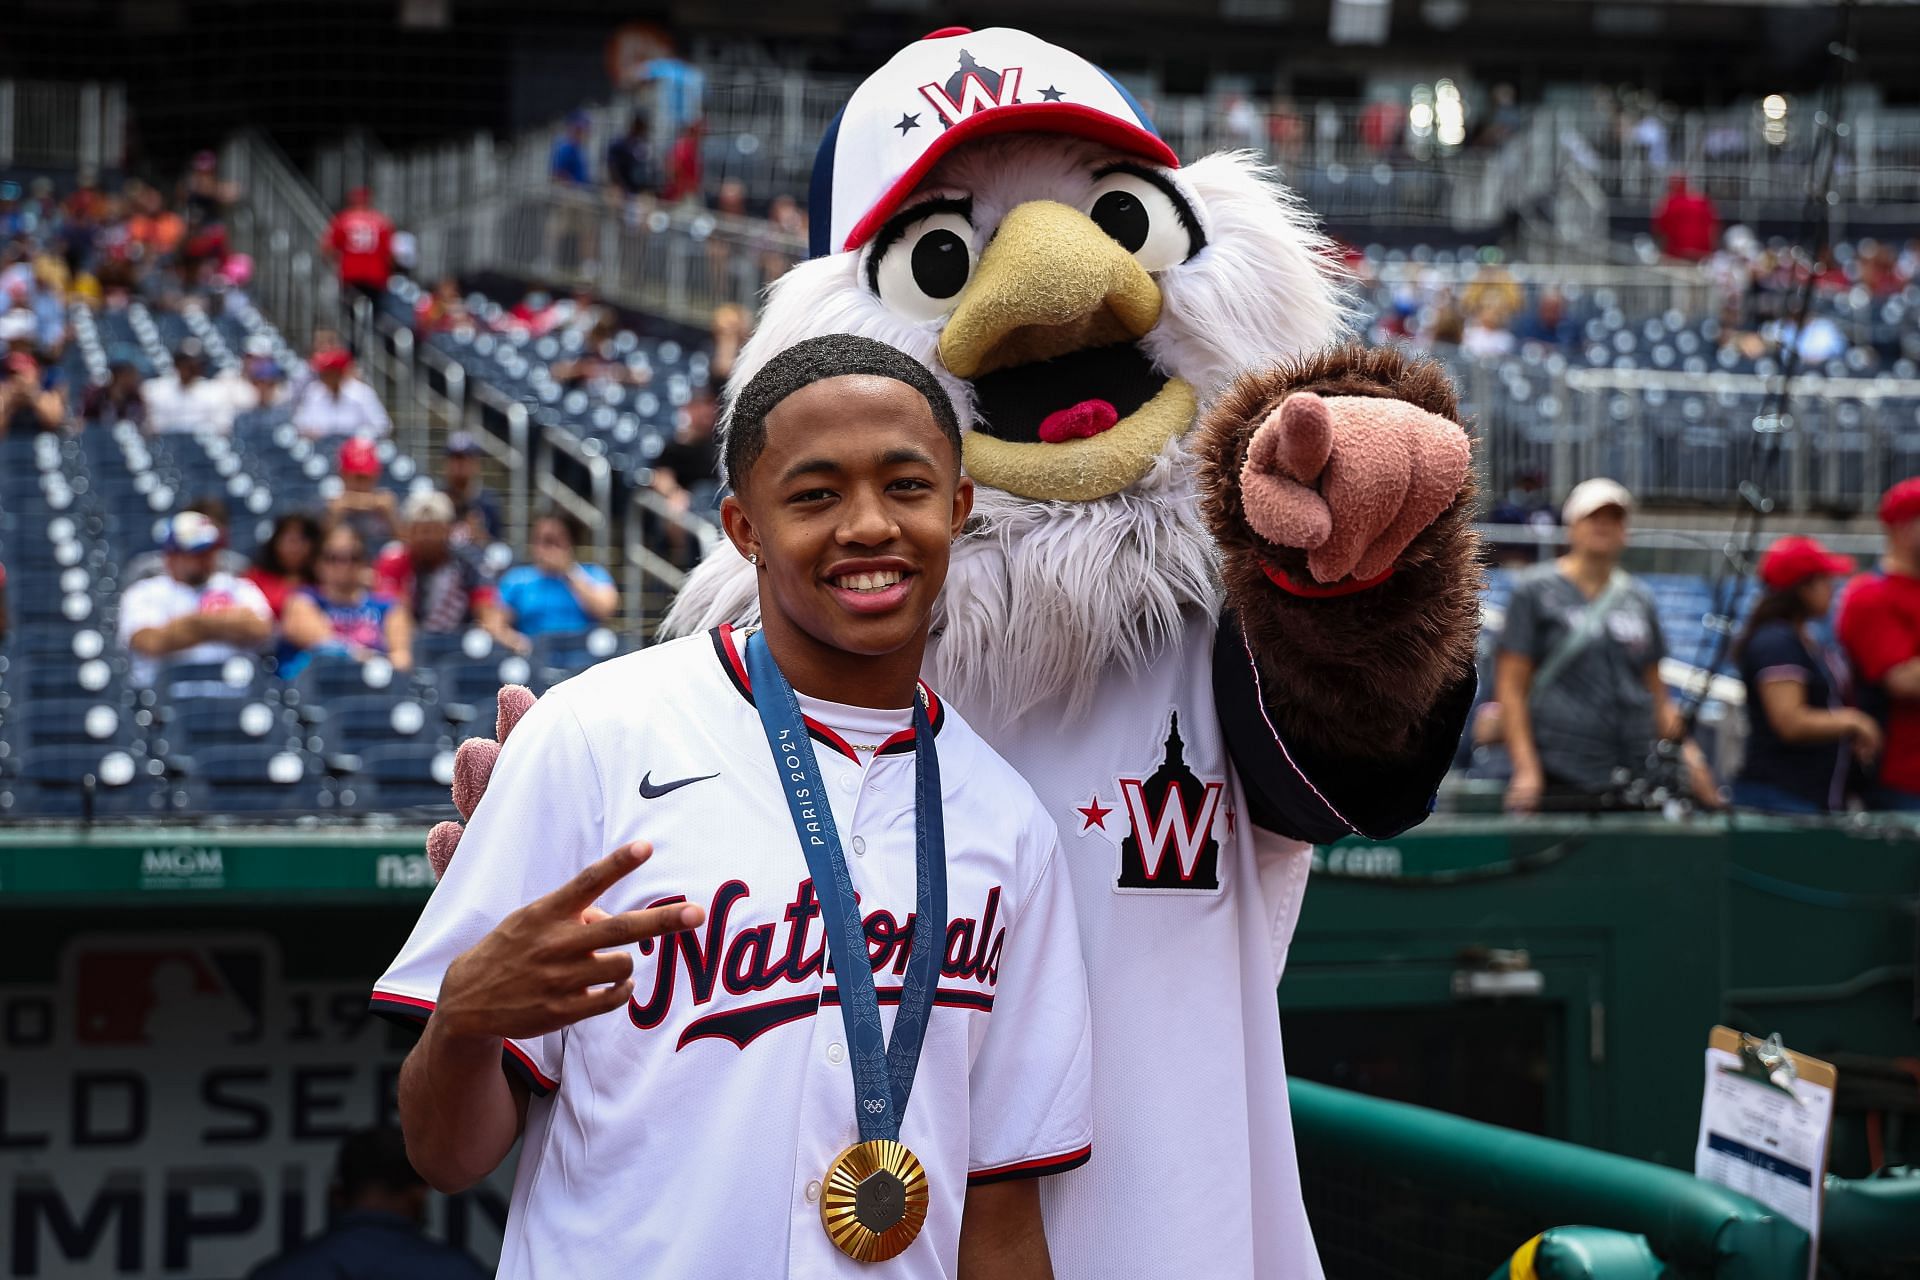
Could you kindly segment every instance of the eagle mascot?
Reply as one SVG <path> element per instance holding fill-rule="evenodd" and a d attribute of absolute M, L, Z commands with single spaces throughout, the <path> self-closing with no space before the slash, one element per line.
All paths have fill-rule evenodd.
<path fill-rule="evenodd" d="M 822 144 L 811 187 L 812 257 L 776 282 L 734 372 L 737 386 L 782 349 L 814 334 L 859 333 L 907 351 L 936 371 L 960 412 L 977 501 L 936 610 L 927 677 L 1053 809 L 1077 904 L 1093 1011 L 1095 1131 L 1091 1160 L 1042 1184 L 1049 1248 L 1062 1278 L 1266 1277 L 1301 1280 L 1321 1274 L 1301 1197 L 1275 995 L 1317 841 L 1394 835 L 1426 817 L 1471 705 L 1478 606 L 1469 444 L 1446 378 L 1400 352 L 1341 343 L 1347 317 L 1337 266 L 1305 207 L 1248 153 L 1216 153 L 1182 166 L 1126 90 L 1087 60 L 1021 31 L 941 30 L 901 51 L 856 89 Z M 757 570 L 721 542 L 691 576 L 666 624 L 676 634 L 754 620 Z M 462 756 L 455 797 L 469 814 L 484 786 L 495 745 L 479 741 Z M 446 823 L 431 839 L 437 865 L 450 856 L 460 828 Z M 503 727 L 528 699 L 503 699 Z"/>

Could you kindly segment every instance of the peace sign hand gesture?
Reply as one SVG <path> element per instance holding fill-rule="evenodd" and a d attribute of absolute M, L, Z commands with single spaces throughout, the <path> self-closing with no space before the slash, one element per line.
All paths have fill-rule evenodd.
<path fill-rule="evenodd" d="M 645 842 L 631 842 L 587 867 L 562 887 L 512 912 L 448 968 L 433 1017 L 447 1035 L 528 1040 L 623 1006 L 632 992 L 633 943 L 695 927 L 705 918 L 701 907 L 676 904 L 612 915 L 593 905 L 595 900 L 650 857 L 653 849 Z"/>

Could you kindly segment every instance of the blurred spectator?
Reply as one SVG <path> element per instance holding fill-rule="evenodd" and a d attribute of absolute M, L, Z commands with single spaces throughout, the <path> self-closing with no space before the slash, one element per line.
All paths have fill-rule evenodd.
<path fill-rule="evenodd" d="M 1847 704 L 1850 684 L 1846 663 L 1815 636 L 1810 625 L 1825 617 L 1834 596 L 1834 580 L 1852 574 L 1854 565 L 1809 537 L 1788 536 L 1773 544 L 1759 566 L 1759 577 L 1767 589 L 1754 608 L 1732 651 L 1745 685 L 1750 731 L 1742 770 L 1731 789 L 1736 806 L 1776 813 L 1809 814 L 1844 809 L 1850 756 L 1870 764 L 1881 744 L 1881 731 L 1871 716 Z"/>
<path fill-rule="evenodd" d="M 1541 290 L 1533 310 L 1524 317 L 1517 327 L 1517 336 L 1524 342 L 1535 342 L 1557 347 L 1570 346 L 1576 339 L 1578 330 L 1567 314 L 1566 299 L 1558 287 L 1550 286 Z"/>
<path fill-rule="evenodd" d="M 1712 200 L 1705 193 L 1692 190 L 1684 174 L 1674 174 L 1669 178 L 1668 193 L 1652 217 L 1652 228 L 1662 251 L 1669 256 L 1688 261 L 1701 261 L 1713 254 L 1719 235 L 1719 217 Z"/>
<path fill-rule="evenodd" d="M 662 200 L 670 205 L 685 200 L 700 200 L 703 186 L 703 163 L 701 151 L 704 122 L 698 118 L 686 125 L 672 144 L 661 192 Z"/>
<path fill-rule="evenodd" d="M 80 416 L 83 422 L 110 425 L 125 421 L 143 429 L 147 423 L 147 412 L 139 369 L 131 361 L 117 360 L 109 366 L 109 378 L 105 384 L 89 388 L 83 399 Z"/>
<path fill-rule="evenodd" d="M 329 523 L 345 523 L 351 526 L 368 547 L 382 547 L 397 535 L 395 494 L 390 490 L 378 487 L 377 482 L 383 468 L 375 442 L 363 437 L 353 437 L 342 443 L 338 456 L 338 470 L 342 488 L 329 504 L 327 512 Z"/>
<path fill-rule="evenodd" d="M 291 421 L 302 434 L 311 437 L 385 435 L 391 431 L 391 421 L 373 388 L 354 375 L 351 355 L 343 348 L 316 353 L 311 362 L 314 378 L 303 387 L 293 402 Z"/>
<path fill-rule="evenodd" d="M 780 277 L 797 261 L 805 257 L 808 232 L 806 216 L 793 196 L 781 193 L 770 202 L 765 230 L 755 234 L 760 246 L 760 279 L 769 282 Z"/>
<path fill-rule="evenodd" d="M 586 150 L 590 122 L 586 112 L 576 111 L 567 117 L 562 131 L 551 149 L 549 161 L 549 177 L 557 184 L 579 187 L 586 187 L 591 182 Z"/>
<path fill-rule="evenodd" d="M 1657 671 L 1666 651 L 1652 595 L 1619 566 L 1626 544 L 1632 498 L 1624 487 L 1608 479 L 1591 479 L 1576 486 L 1563 505 L 1570 554 L 1516 575 L 1496 661 L 1496 697 L 1513 768 L 1506 806 L 1515 812 L 1604 806 L 1626 781 L 1645 772 L 1656 735 L 1677 739 L 1683 727 Z"/>
<path fill-rule="evenodd" d="M 645 113 L 636 111 L 631 117 L 626 132 L 609 143 L 606 156 L 607 182 L 617 197 L 629 201 L 654 193 L 657 181 L 652 158 L 650 138 L 650 121 Z"/>
<path fill-rule="evenodd" d="M 406 606 L 389 595 L 369 590 L 369 558 L 365 543 L 351 524 L 343 522 L 330 526 L 322 538 L 315 564 L 315 585 L 296 588 L 287 596 L 281 621 L 283 649 L 288 650 L 279 663 L 282 677 L 294 678 L 316 654 L 343 654 L 361 662 L 383 654 L 399 672 L 412 670 L 412 624 Z"/>
<path fill-rule="evenodd" d="M 196 496 L 180 508 L 180 512 L 200 515 L 212 524 L 218 534 L 218 549 L 215 558 L 215 571 L 236 576 L 244 575 L 249 567 L 248 559 L 229 547 L 230 512 L 226 502 L 218 494 L 207 493 Z M 122 569 L 122 584 L 130 584 L 166 573 L 166 559 L 164 550 L 150 550 L 138 554 L 127 560 Z"/>
<path fill-rule="evenodd" d="M 282 515 L 275 521 L 269 536 L 259 547 L 254 562 L 243 576 L 260 590 L 277 620 L 282 616 L 289 593 L 314 583 L 316 553 L 322 537 L 321 523 L 313 514 L 305 511 L 292 511 Z"/>
<path fill-rule="evenodd" d="M 290 405 L 299 403 L 309 386 L 316 384 L 318 380 L 313 363 L 324 358 L 336 358 L 335 353 L 344 354 L 351 362 L 351 353 L 337 330 L 326 326 L 316 326 L 312 332 L 310 358 L 305 361 L 296 361 L 292 368 L 284 370 L 287 382 L 282 402 Z"/>
<path fill-rule="evenodd" d="M 68 334 L 66 309 L 57 290 L 49 287 L 34 268 L 22 264 L 6 274 L 5 292 L 0 301 L 11 315 L 15 311 L 25 313 L 33 322 L 33 339 L 38 350 L 50 358 L 57 358 L 64 349 Z"/>
<path fill-rule="evenodd" d="M 147 429 L 154 433 L 210 431 L 224 434 L 231 429 L 234 408 L 228 388 L 205 376 L 206 363 L 203 347 L 197 339 L 187 338 L 174 351 L 174 372 L 147 381 L 142 389 L 147 409 Z"/>
<path fill-rule="evenodd" d="M 1879 572 L 1862 575 L 1852 582 L 1841 604 L 1838 635 L 1862 685 L 1860 700 L 1885 728 L 1885 743 L 1876 786 L 1869 798 L 1871 808 L 1920 812 L 1920 477 L 1903 480 L 1884 493 L 1879 511 L 1887 540 Z"/>
<path fill-rule="evenodd" d="M 676 513 L 711 518 L 720 490 L 720 454 L 715 432 L 717 407 L 712 386 L 694 387 L 673 439 L 667 442 L 652 463 L 649 484 Z M 697 550 L 683 525 L 669 521 L 664 528 L 670 556 L 676 564 L 689 564 L 691 554 Z"/>
<path fill-rule="evenodd" d="M 378 303 L 384 296 L 394 269 L 393 244 L 394 227 L 385 215 L 372 207 L 370 189 L 359 185 L 348 192 L 346 206 L 332 219 L 322 244 L 323 251 L 335 262 L 343 295 L 358 293 Z"/>
<path fill-rule="evenodd" d="M 482 485 L 480 475 L 482 451 L 477 441 L 467 432 L 455 432 L 448 437 L 445 447 L 445 491 L 454 507 L 453 541 L 457 546 L 483 548 L 504 536 L 504 522 L 496 497 Z"/>
<path fill-rule="evenodd" d="M 355 1132 L 342 1141 L 329 1194 L 331 1216 L 325 1233 L 257 1266 L 247 1280 L 466 1280 L 482 1280 L 486 1273 L 470 1256 L 458 1249 L 427 1237 L 422 1230 L 430 1190 L 409 1162 L 401 1133 L 392 1127 Z"/>
<path fill-rule="evenodd" d="M 1465 327 L 1461 340 L 1461 347 L 1464 353 L 1475 358 L 1496 358 L 1512 354 L 1516 346 L 1514 335 L 1506 326 L 1502 313 L 1495 306 L 1488 305 L 1481 308 L 1476 314 L 1472 322 Z"/>
<path fill-rule="evenodd" d="M 1494 524 L 1525 524 L 1537 527 L 1554 527 L 1557 522 L 1547 490 L 1545 474 L 1538 470 L 1525 470 L 1515 478 L 1515 486 L 1493 504 L 1488 519 Z"/>
<path fill-rule="evenodd" d="M 711 324 L 710 380 L 714 386 L 724 387 L 731 376 L 738 353 L 751 331 L 751 318 L 746 308 L 734 303 L 724 303 L 714 309 Z"/>
<path fill-rule="evenodd" d="M 180 215 L 167 207 L 159 190 L 141 183 L 131 181 L 128 185 L 134 212 L 127 223 L 130 240 L 140 249 L 140 258 L 149 262 L 172 255 L 179 246 L 185 235 L 185 221 Z"/>
<path fill-rule="evenodd" d="M 701 118 L 706 74 L 693 64 L 674 56 L 662 56 L 651 59 L 641 66 L 637 77 L 640 83 L 654 88 L 656 109 L 669 133 L 677 133 L 683 126 Z"/>
<path fill-rule="evenodd" d="M 152 687 L 163 665 L 170 662 L 218 662 L 236 654 L 257 651 L 271 638 L 271 609 L 255 584 L 216 568 L 216 553 L 223 538 L 218 527 L 202 513 L 187 511 L 171 518 L 164 537 L 165 572 L 128 585 L 121 596 L 118 626 L 119 642 L 131 653 L 130 680 L 138 687 Z"/>
<path fill-rule="evenodd" d="M 41 368 L 31 355 L 17 350 L 0 357 L 0 436 L 27 434 L 44 430 L 57 430 L 65 420 L 64 398 L 58 392 L 44 389 Z"/>
<path fill-rule="evenodd" d="M 452 544 L 453 502 L 443 493 L 423 492 L 412 494 L 402 506 L 403 541 L 385 547 L 375 561 L 375 580 L 380 590 L 406 603 L 420 632 L 434 634 L 456 633 L 477 625 L 500 641 L 524 649 L 526 643 L 505 625 L 495 591 L 474 554 Z"/>
<path fill-rule="evenodd" d="M 452 277 L 443 277 L 435 286 L 432 292 L 422 297 L 416 305 L 415 327 L 426 333 L 448 332 L 473 322 L 456 280 Z"/>
<path fill-rule="evenodd" d="M 247 391 L 243 399 L 242 411 L 269 410 L 285 403 L 286 383 L 284 372 L 271 356 L 249 356 L 245 362 L 243 370 Z"/>
<path fill-rule="evenodd" d="M 573 515 L 556 509 L 540 514 L 529 533 L 532 563 L 511 568 L 502 578 L 498 595 L 509 625 L 526 637 L 586 631 L 609 620 L 618 608 L 618 593 L 609 572 L 600 565 L 579 563 L 576 552 L 587 531 Z"/>
<path fill-rule="evenodd" d="M 1472 278 L 1461 290 L 1459 304 L 1462 313 L 1479 317 L 1490 312 L 1501 325 L 1521 310 L 1525 301 L 1525 291 L 1513 274 L 1501 261 L 1497 250 L 1482 250 L 1483 261 Z"/>
<path fill-rule="evenodd" d="M 651 376 L 635 369 L 617 354 L 615 343 L 618 333 L 618 323 L 614 313 L 596 306 L 593 327 L 585 336 L 580 354 L 570 359 L 553 361 L 550 371 L 555 380 L 568 389 L 582 385 L 597 387 L 614 384 L 639 385 L 648 382 Z"/>
<path fill-rule="evenodd" d="M 536 289 L 525 293 L 507 312 L 508 316 L 515 324 L 523 326 L 534 336 L 540 336 L 546 333 L 559 319 L 552 295 L 545 291 Z"/>
<path fill-rule="evenodd" d="M 238 195 L 232 185 L 221 182 L 217 175 L 218 157 L 213 151 L 203 150 L 195 154 L 188 171 L 181 184 L 179 205 L 190 223 L 196 219 L 205 225 L 221 221 L 227 208 Z"/>
<path fill-rule="evenodd" d="M 583 283 L 577 286 L 567 299 L 554 302 L 546 317 L 548 333 L 560 339 L 577 338 L 584 341 L 597 329 L 604 328 L 609 337 L 617 330 L 617 320 L 610 309 L 599 304 L 591 287 Z"/>

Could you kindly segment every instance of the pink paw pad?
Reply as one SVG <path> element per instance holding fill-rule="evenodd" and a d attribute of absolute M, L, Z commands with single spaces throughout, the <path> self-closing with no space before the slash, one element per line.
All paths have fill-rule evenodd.
<path fill-rule="evenodd" d="M 443 877 L 456 851 L 463 832 L 462 824 L 452 821 L 444 821 L 435 825 L 429 832 L 426 843 L 426 850 L 436 881 Z"/>

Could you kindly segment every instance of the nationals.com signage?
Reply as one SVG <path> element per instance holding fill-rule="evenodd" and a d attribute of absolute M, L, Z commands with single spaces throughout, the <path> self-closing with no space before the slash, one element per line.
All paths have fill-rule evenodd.
<path fill-rule="evenodd" d="M 10 1277 L 152 1276 L 235 1277 L 325 1226 L 329 1181 L 339 1141 L 355 1129 L 394 1119 L 397 1076 L 406 1043 L 365 1011 L 368 983 L 353 976 L 292 982 L 283 977 L 283 949 L 310 957 L 329 948 L 312 930 L 323 925 L 341 934 L 329 972 L 345 975 L 382 962 L 368 951 L 404 934 L 411 908 L 379 911 L 377 929 L 339 929 L 340 912 L 303 922 L 301 911 L 278 912 L 272 933 L 151 929 L 72 933 L 50 954 L 0 968 L 0 1233 Z M 430 1229 L 491 1264 L 497 1255 L 511 1165 L 486 1188 L 451 1200 L 435 1198 Z M 200 849 L 146 867 L 152 879 L 205 883 L 222 875 L 216 851 Z M 55 975 L 51 981 L 19 983 L 16 975 L 36 964 Z M 165 916 L 148 910 L 136 917 L 143 926 L 163 926 Z M 253 912 L 226 909 L 219 918 L 239 922 Z"/>

